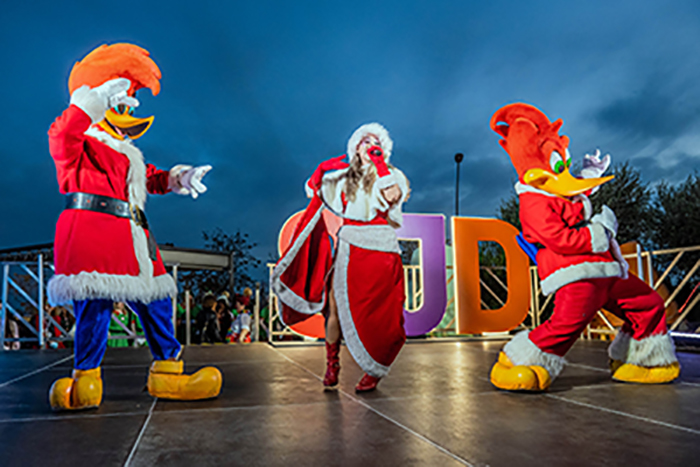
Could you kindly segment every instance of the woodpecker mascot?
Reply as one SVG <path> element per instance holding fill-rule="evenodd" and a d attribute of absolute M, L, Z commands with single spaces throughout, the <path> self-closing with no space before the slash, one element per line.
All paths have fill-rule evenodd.
<path fill-rule="evenodd" d="M 176 294 L 176 286 L 171 276 L 167 274 L 144 212 L 147 193 L 162 194 L 173 192 L 195 198 L 207 188 L 200 182 L 211 166 L 194 167 L 180 164 L 166 172 L 144 162 L 143 155 L 132 141 L 142 136 L 151 125 L 154 117 L 137 118 L 132 115 L 139 103 L 134 94 L 141 88 L 149 88 L 154 96 L 159 93 L 161 72 L 146 50 L 130 44 L 101 45 L 74 65 L 69 78 L 70 106 L 55 120 L 49 131 L 49 148 L 56 167 L 59 190 L 65 197 L 65 208 L 57 222 L 54 247 L 55 273 L 48 285 L 49 301 L 54 304 L 73 303 L 76 319 L 74 350 L 74 369 L 71 377 L 57 379 L 50 389 L 49 400 L 53 410 L 71 410 L 98 407 L 102 399 L 102 378 L 100 366 L 106 346 L 114 301 L 125 302 L 138 313 L 154 359 L 149 372 L 147 387 L 152 396 L 166 399 L 193 400 L 217 397 L 221 389 L 222 378 L 218 368 L 206 367 L 191 375 L 183 375 L 182 348 L 173 334 L 171 297 Z"/>
<path fill-rule="evenodd" d="M 500 108 L 491 119 L 491 128 L 502 137 L 500 143 L 509 155 L 519 177 L 515 189 L 519 197 L 521 224 L 525 241 L 541 246 L 536 256 L 541 287 L 545 295 L 556 294 L 554 312 L 550 319 L 533 330 L 520 332 L 504 347 L 491 371 L 491 381 L 498 388 L 506 390 L 541 391 L 546 390 L 565 366 L 565 355 L 598 311 L 603 308 L 613 313 L 625 322 L 609 349 L 612 379 L 632 383 L 667 383 L 678 377 L 680 369 L 672 340 L 666 328 L 663 301 L 657 293 L 639 278 L 628 274 L 628 266 L 615 239 L 618 226 L 614 212 L 605 205 L 599 214 L 593 215 L 589 195 L 613 176 L 602 177 L 610 163 L 610 156 L 600 157 L 600 153 L 585 156 L 580 179 L 569 173 L 571 158 L 568 150 L 569 138 L 558 134 L 563 121 L 551 122 L 539 109 L 521 102 Z"/>

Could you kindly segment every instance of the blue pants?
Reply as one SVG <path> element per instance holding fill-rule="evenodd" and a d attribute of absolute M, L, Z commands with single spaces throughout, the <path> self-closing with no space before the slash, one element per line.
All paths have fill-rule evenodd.
<path fill-rule="evenodd" d="M 74 308 L 76 319 L 76 325 L 74 345 L 74 369 L 87 370 L 99 367 L 105 352 L 107 343 L 109 326 L 113 309 L 113 301 L 104 299 L 74 301 Z M 146 304 L 139 302 L 126 302 L 139 316 L 148 343 L 155 360 L 165 360 L 178 357 L 182 346 L 175 338 L 172 323 L 172 303 L 169 297 Z"/>

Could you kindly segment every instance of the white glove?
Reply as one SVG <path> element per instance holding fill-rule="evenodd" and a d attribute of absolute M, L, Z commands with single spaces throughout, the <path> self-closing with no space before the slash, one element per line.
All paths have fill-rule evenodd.
<path fill-rule="evenodd" d="M 607 205 L 603 205 L 601 212 L 595 215 L 590 219 L 591 223 L 597 223 L 602 225 L 609 233 L 612 238 L 616 237 L 617 232 L 618 228 L 618 222 L 615 213 Z"/>
<path fill-rule="evenodd" d="M 629 265 L 623 256 L 620 247 L 616 239 L 610 239 L 610 250 L 614 258 L 620 265 L 622 269 L 622 273 L 621 278 L 624 279 L 628 279 L 629 275 Z"/>
<path fill-rule="evenodd" d="M 609 167 L 611 162 L 611 158 L 609 154 L 604 156 L 601 160 L 600 156 L 601 154 L 599 149 L 597 149 L 594 155 L 585 154 L 583 162 L 583 168 L 580 173 L 581 177 L 588 179 L 601 177 Z"/>
<path fill-rule="evenodd" d="M 207 187 L 201 182 L 203 177 L 212 169 L 211 165 L 200 166 L 194 168 L 188 165 L 177 165 L 170 170 L 169 181 L 169 187 L 172 192 L 182 195 L 191 195 L 194 200 L 201 194 L 207 191 Z"/>
<path fill-rule="evenodd" d="M 125 78 L 116 78 L 106 82 L 101 85 L 94 88 L 85 85 L 77 89 L 72 93 L 70 103 L 77 106 L 87 114 L 95 124 L 103 119 L 104 115 L 107 110 L 120 104 L 124 104 L 131 107 L 138 107 L 139 101 L 133 97 L 128 96 L 127 92 L 131 84 L 130 80 Z"/>

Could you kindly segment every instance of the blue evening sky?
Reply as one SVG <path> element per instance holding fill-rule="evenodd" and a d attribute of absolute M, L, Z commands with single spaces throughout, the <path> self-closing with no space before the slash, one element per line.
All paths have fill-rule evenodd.
<path fill-rule="evenodd" d="M 5 2 L 0 13 L 0 74 L 2 146 L 0 248 L 52 241 L 54 225 L 63 204 L 48 151 L 46 130 L 68 104 L 67 77 L 74 62 L 102 43 L 133 42 L 148 49 L 163 72 L 162 93 L 154 99 L 147 90 L 140 92 L 139 116 L 156 115 L 154 126 L 138 143 L 147 160 L 166 170 L 176 163 L 210 164 L 215 167 L 205 179 L 210 191 L 197 200 L 173 195 L 149 198 L 147 211 L 158 240 L 186 247 L 202 247 L 201 231 L 219 227 L 231 233 L 240 228 L 260 245 L 256 252 L 263 261 L 274 251 L 278 230 L 288 215 L 306 206 L 302 184 L 320 161 L 345 151 L 346 140 L 358 125 L 375 120 L 385 124 L 396 143 L 392 160 L 412 181 L 413 195 L 405 211 L 450 214 L 454 211 L 454 153 L 463 152 L 460 211 L 462 215 L 493 216 L 500 200 L 510 194 L 515 173 L 488 124 L 492 113 L 504 104 L 521 100 L 538 106 L 553 119 L 563 117 L 574 161 L 597 148 L 612 154 L 614 163 L 630 160 L 648 181 L 679 181 L 700 165 L 700 2 L 694 1 L 352 1 L 290 1 L 200 2 Z"/>

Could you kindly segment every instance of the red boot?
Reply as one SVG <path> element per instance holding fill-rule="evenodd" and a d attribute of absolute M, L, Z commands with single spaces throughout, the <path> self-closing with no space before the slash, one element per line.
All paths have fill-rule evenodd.
<path fill-rule="evenodd" d="M 340 343 L 340 338 L 334 343 L 330 344 L 326 342 L 327 369 L 323 382 L 324 390 L 328 391 L 337 389 L 338 383 L 338 377 L 340 369 L 339 359 Z"/>
<path fill-rule="evenodd" d="M 358 393 L 363 392 L 367 392 L 375 390 L 381 378 L 374 377 L 366 373 L 365 373 L 361 379 L 356 386 L 355 391 Z"/>

